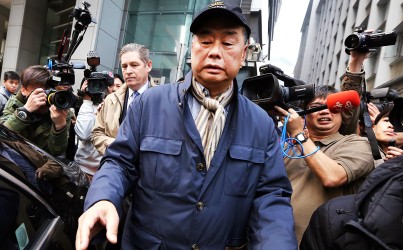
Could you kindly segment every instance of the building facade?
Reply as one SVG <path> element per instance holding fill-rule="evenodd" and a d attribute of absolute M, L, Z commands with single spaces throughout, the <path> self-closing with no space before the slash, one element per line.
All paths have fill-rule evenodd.
<path fill-rule="evenodd" d="M 397 41 L 395 45 L 378 47 L 374 50 L 364 64 L 364 69 L 366 73 L 367 90 L 378 88 L 389 87 L 398 91 L 403 95 L 403 0 L 311 0 L 301 29 L 302 35 L 298 59 L 294 71 L 294 77 L 318 85 L 333 85 L 338 89 L 340 84 L 340 78 L 348 65 L 349 56 L 345 51 L 344 41 L 347 36 L 354 33 L 355 27 L 361 27 L 387 33 L 397 31 Z"/>
<path fill-rule="evenodd" d="M 81 14 L 88 14 L 81 0 L 0 0 L 0 26 L 3 19 L 4 25 L 2 47 L 3 58 L 1 71 L 13 70 L 19 73 L 28 66 L 38 64 L 45 65 L 48 58 L 57 58 L 63 39 L 62 34 L 67 34 L 70 39 L 74 31 L 81 30 L 79 36 L 83 35 L 80 43 L 72 54 L 70 62 L 86 64 L 88 51 L 96 51 L 100 58 L 100 64 L 96 71 L 108 70 L 116 73 L 120 72 L 118 53 L 120 48 L 127 43 L 134 42 L 146 45 L 150 50 L 150 56 L 153 62 L 153 68 L 151 75 L 163 83 L 175 81 L 189 71 L 191 35 L 189 29 L 194 14 L 212 1 L 206 0 L 86 0 L 90 5 L 87 10 L 91 13 L 92 21 L 87 27 L 77 27 L 77 22 Z M 248 57 L 239 75 L 241 82 L 245 78 L 256 74 L 256 62 L 269 57 L 270 45 L 273 35 L 274 26 L 281 4 L 281 0 L 252 0 L 248 1 L 234 0 L 225 1 L 240 6 L 247 18 L 252 30 L 253 45 L 257 45 L 259 50 L 252 46 L 248 50 Z M 75 69 L 76 81 L 74 90 L 78 89 L 83 75 L 83 70 Z M 71 14 L 74 9 L 77 17 L 72 18 Z M 65 55 L 68 49 L 68 42 L 63 51 Z"/>

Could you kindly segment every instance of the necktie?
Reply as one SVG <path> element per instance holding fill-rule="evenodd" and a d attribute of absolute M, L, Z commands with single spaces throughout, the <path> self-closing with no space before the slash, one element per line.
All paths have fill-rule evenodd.
<path fill-rule="evenodd" d="M 206 97 L 200 85 L 196 83 L 193 78 L 192 85 L 192 92 L 194 96 L 201 104 L 201 108 L 199 113 L 195 120 L 196 126 L 200 134 L 202 140 L 202 144 L 204 149 L 204 154 L 206 162 L 206 168 L 209 169 L 211 160 L 212 159 L 222 133 L 225 123 L 226 117 L 224 108 L 229 102 L 231 98 L 233 89 L 232 86 L 225 92 L 219 96 L 215 99 L 208 97 Z"/>
<path fill-rule="evenodd" d="M 129 106 L 134 99 L 139 95 L 139 92 L 137 91 L 135 91 L 129 96 L 127 106 L 127 110 L 129 107 Z"/>

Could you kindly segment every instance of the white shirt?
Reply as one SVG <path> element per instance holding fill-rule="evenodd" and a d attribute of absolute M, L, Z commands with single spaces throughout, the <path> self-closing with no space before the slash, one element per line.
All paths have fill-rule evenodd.
<path fill-rule="evenodd" d="M 129 88 L 129 96 L 127 106 L 127 110 L 129 107 L 129 106 L 134 99 L 135 97 L 135 95 L 133 94 L 135 91 Z M 137 89 L 138 95 L 140 95 L 145 91 L 147 90 L 149 86 L 149 82 L 147 80 L 147 83 L 142 86 L 138 91 Z"/>

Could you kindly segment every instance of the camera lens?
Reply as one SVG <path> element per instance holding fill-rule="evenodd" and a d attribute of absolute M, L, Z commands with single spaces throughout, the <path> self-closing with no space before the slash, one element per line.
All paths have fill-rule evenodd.
<path fill-rule="evenodd" d="M 354 34 L 350 35 L 345 39 L 345 46 L 350 49 L 354 49 L 359 47 L 360 43 L 360 39 L 358 35 Z"/>
<path fill-rule="evenodd" d="M 64 92 L 57 92 L 54 96 L 54 102 L 55 106 L 59 108 L 60 109 L 64 109 L 68 108 L 70 101 L 71 98 Z"/>
<path fill-rule="evenodd" d="M 105 84 L 103 79 L 89 79 L 88 86 L 88 93 L 91 95 L 100 94 L 106 91 L 106 84 Z"/>
<path fill-rule="evenodd" d="M 52 92 L 52 93 L 48 95 L 48 103 L 51 105 L 55 105 L 56 107 L 57 108 L 61 110 L 68 109 L 73 106 L 76 102 L 77 98 L 71 91 L 55 91 L 57 92 Z"/>
<path fill-rule="evenodd" d="M 96 82 L 93 86 L 93 88 L 95 92 L 99 92 L 102 91 L 103 87 L 103 86 L 100 82 Z"/>

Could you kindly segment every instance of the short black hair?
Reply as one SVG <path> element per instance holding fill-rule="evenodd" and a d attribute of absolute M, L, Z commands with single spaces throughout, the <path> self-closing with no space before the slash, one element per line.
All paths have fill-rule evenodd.
<path fill-rule="evenodd" d="M 114 78 L 118 78 L 123 84 L 124 82 L 124 81 L 123 77 L 119 74 L 114 74 Z"/>
<path fill-rule="evenodd" d="M 339 92 L 339 91 L 332 86 L 330 85 L 323 85 L 315 87 L 315 94 L 314 98 L 307 100 L 306 100 L 302 103 L 303 109 L 307 109 L 305 108 L 314 100 L 318 98 L 327 98 L 328 95 Z"/>
<path fill-rule="evenodd" d="M 382 118 L 385 117 L 389 117 L 389 115 L 392 109 L 390 106 L 389 108 L 387 108 L 380 112 L 376 117 L 374 121 L 374 125 L 377 125 Z"/>
<path fill-rule="evenodd" d="M 20 81 L 20 77 L 16 72 L 12 71 L 7 71 L 5 72 L 4 73 L 4 81 L 11 80 L 15 80 Z"/>

